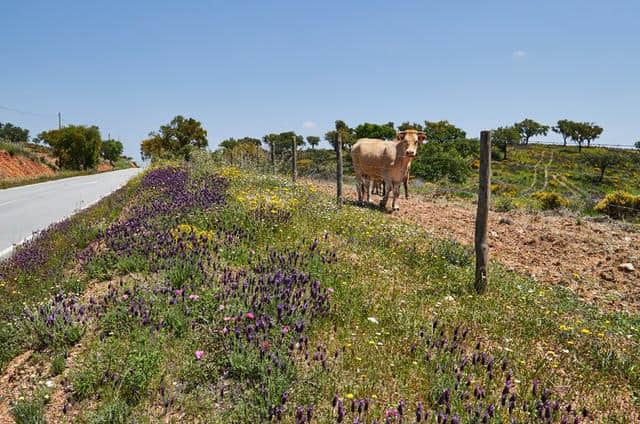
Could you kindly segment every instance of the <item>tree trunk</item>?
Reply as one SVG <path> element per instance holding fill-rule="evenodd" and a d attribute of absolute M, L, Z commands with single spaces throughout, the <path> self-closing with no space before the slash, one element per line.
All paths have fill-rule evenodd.
<path fill-rule="evenodd" d="M 567 136 L 563 137 L 564 144 L 563 144 L 566 148 L 567 144 L 567 137 L 565 137 Z"/>

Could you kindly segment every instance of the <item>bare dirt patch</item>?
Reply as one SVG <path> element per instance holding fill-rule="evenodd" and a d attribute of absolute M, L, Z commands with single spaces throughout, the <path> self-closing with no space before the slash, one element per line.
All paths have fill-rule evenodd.
<path fill-rule="evenodd" d="M 554 214 L 533 214 L 522 211 L 512 211 L 504 213 L 491 212 L 489 218 L 489 240 L 492 257 L 513 270 L 526 273 L 542 283 L 563 285 L 588 302 L 604 310 L 637 313 L 640 309 L 640 233 L 615 222 L 596 222 L 568 215 Z M 476 206 L 468 202 L 426 198 L 413 194 L 409 200 L 400 199 L 400 211 L 392 213 L 392 217 L 419 224 L 435 237 L 450 238 L 467 245 L 473 245 Z M 334 195 L 334 186 L 331 182 L 309 181 L 315 186 Z M 346 187 L 345 196 L 353 200 L 357 199 L 354 187 Z M 625 271 L 619 267 L 625 263 L 632 263 L 636 271 Z M 377 202 L 379 197 L 373 195 L 373 200 Z"/>
<path fill-rule="evenodd" d="M 50 167 L 32 160 L 26 157 L 18 155 L 12 156 L 7 151 L 0 151 L 0 179 L 17 179 L 53 175 L 54 171 Z"/>

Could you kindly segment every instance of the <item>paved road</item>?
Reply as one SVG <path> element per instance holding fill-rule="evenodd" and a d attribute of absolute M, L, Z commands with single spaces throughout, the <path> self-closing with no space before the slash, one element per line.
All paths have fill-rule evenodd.
<path fill-rule="evenodd" d="M 95 202 L 123 185 L 132 177 L 141 171 L 138 167 L 123 170 L 63 179 L 13 188 L 0 190 L 0 258 L 10 254 L 14 244 L 19 244 L 34 232 L 45 228 L 52 223 L 60 221 L 80 209 Z"/>

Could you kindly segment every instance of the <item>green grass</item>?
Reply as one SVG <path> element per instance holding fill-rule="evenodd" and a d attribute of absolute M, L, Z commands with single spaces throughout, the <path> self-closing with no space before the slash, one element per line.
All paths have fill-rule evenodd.
<path fill-rule="evenodd" d="M 283 178 L 240 170 L 211 168 L 231 178 L 225 206 L 206 211 L 192 210 L 167 221 L 159 217 L 154 223 L 169 234 L 182 223 L 210 233 L 217 240 L 195 258 L 176 256 L 164 265 L 149 252 L 133 251 L 126 258 L 103 250 L 82 271 L 93 278 L 113 284 L 98 320 L 86 325 L 82 343 L 87 348 L 79 354 L 68 374 L 73 386 L 73 407 L 82 411 L 85 422 L 123 422 L 180 419 L 186 422 L 261 422 L 286 391 L 288 399 L 283 412 L 283 422 L 295 422 L 295 407 L 313 405 L 316 422 L 336 422 L 331 400 L 337 394 L 348 411 L 344 422 L 354 422 L 350 410 L 349 398 L 370 400 L 369 417 L 380 416 L 403 400 L 412 415 L 418 401 L 433 412 L 444 389 L 454 387 L 458 371 L 488 392 L 488 402 L 497 403 L 507 372 L 512 370 L 519 401 L 535 408 L 531 387 L 534 379 L 553 391 L 552 398 L 579 407 L 586 406 L 596 422 L 630 422 L 640 411 L 640 319 L 637 314 L 611 314 L 590 306 L 562 287 L 545 287 L 494 262 L 490 269 L 488 294 L 479 297 L 473 290 L 473 256 L 468 249 L 452 241 L 430 238 L 424 231 L 374 210 L 351 206 L 335 207 L 332 199 L 302 184 L 295 186 Z M 227 272 L 251 274 L 273 254 L 308 253 L 312 240 L 317 240 L 317 253 L 295 266 L 332 291 L 330 313 L 309 322 L 307 351 L 272 344 L 268 350 L 283 360 L 278 367 L 243 340 L 221 336 L 226 317 L 243 316 L 247 309 L 243 296 L 220 296 L 222 276 Z M 495 359 L 495 370 L 489 374 L 481 364 L 469 365 L 463 372 L 457 369 L 461 360 L 477 350 Z M 172 303 L 170 294 L 178 289 L 199 295 L 197 300 Z M 456 397 L 451 404 L 465 423 L 474 419 L 464 411 L 465 402 Z M 42 287 L 17 301 L 43 299 L 52 290 Z M 429 346 L 446 337 L 448 346 L 455 337 L 457 346 L 450 351 Z M 532 422 L 533 412 L 517 409 L 518 422 Z M 157 328 L 141 325 L 143 315 L 163 324 Z M 133 203 L 145 201 L 130 185 L 128 197 Z M 494 422 L 506 420 L 505 408 L 498 408 Z M 231 231 L 238 236 L 231 241 L 216 238 Z M 61 261 L 56 270 L 72 266 L 72 261 Z M 70 281 L 69 290 L 82 291 L 77 282 Z M 197 266 L 199 258 L 209 258 L 204 267 Z M 193 356 L 196 351 L 205 352 L 201 360 Z M 44 351 L 61 347 L 41 346 Z"/>

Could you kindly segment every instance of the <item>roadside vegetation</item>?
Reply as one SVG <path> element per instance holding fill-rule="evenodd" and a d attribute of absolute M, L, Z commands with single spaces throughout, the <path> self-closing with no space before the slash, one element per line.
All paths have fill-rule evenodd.
<path fill-rule="evenodd" d="M 0 189 L 6 188 L 111 170 L 126 169 L 136 165 L 131 158 L 123 156 L 123 147 L 121 141 L 110 139 L 102 140 L 98 127 L 76 126 L 72 125 L 40 133 L 37 137 L 29 138 L 29 130 L 21 128 L 10 123 L 0 123 Z"/>
<path fill-rule="evenodd" d="M 3 315 L 4 343 L 0 343 L 4 371 L 23 350 L 33 350 L 25 361 L 35 378 L 23 375 L 3 389 L 15 419 L 94 422 L 166 421 L 171 422 L 451 422 L 638 422 L 640 407 L 640 320 L 636 314 L 608 313 L 586 304 L 565 288 L 541 285 L 496 263 L 491 268 L 489 294 L 480 297 L 474 293 L 472 252 L 455 242 L 430 238 L 423 230 L 376 211 L 351 205 L 337 208 L 332 198 L 304 184 L 257 170 L 263 165 L 230 166 L 216 154 L 190 152 L 190 163 L 157 161 L 146 173 L 69 225 L 77 229 L 53 228 L 20 250 L 14 260 L 3 267 L 1 277 L 11 310 Z M 70 249 L 54 249 L 55 243 L 70 243 Z"/>

